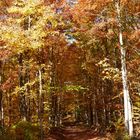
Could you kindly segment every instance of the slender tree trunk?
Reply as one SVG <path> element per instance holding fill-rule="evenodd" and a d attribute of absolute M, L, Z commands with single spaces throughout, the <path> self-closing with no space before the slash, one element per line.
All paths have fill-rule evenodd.
<path fill-rule="evenodd" d="M 0 90 L 0 126 L 3 126 L 3 112 L 2 99 L 2 90 Z"/>
<path fill-rule="evenodd" d="M 56 70 L 56 65 L 54 55 L 54 48 L 53 45 L 50 49 L 50 58 L 49 62 L 51 67 L 50 70 L 50 88 L 51 86 L 50 92 L 51 104 L 50 108 L 51 106 L 51 123 L 52 127 L 53 127 L 57 126 L 57 122 L 58 118 L 57 114 L 58 112 L 58 100 L 56 92 L 56 89 L 54 88 L 56 85 L 56 73 L 55 68 Z"/>
<path fill-rule="evenodd" d="M 27 120 L 27 108 L 26 101 L 24 93 L 25 92 L 21 90 L 19 94 L 20 100 L 19 98 L 20 102 L 20 105 L 19 103 L 20 109 L 20 111 L 22 119 L 25 121 Z M 19 85 L 21 89 L 24 85 L 24 77 L 22 72 L 23 66 L 23 54 L 21 53 L 20 52 L 18 60 L 19 62 Z"/>
<path fill-rule="evenodd" d="M 30 85 L 27 85 L 25 90 L 27 91 L 25 91 L 27 94 L 26 98 L 27 110 L 27 121 L 31 121 L 31 116 L 32 118 L 31 113 L 31 107 L 30 102 L 31 104 L 30 95 L 30 87 L 31 89 Z M 30 83 L 30 78 L 29 65 L 27 61 L 26 68 L 24 79 L 24 83 L 27 84 L 25 83 Z M 29 59 L 29 58 L 28 57 L 28 59 Z"/>
<path fill-rule="evenodd" d="M 122 73 L 122 78 L 123 86 L 124 102 L 124 107 L 125 123 L 125 127 L 131 138 L 133 135 L 133 130 L 132 115 L 132 109 L 130 99 L 129 90 L 127 80 L 127 75 L 126 60 L 126 50 L 124 46 L 123 40 L 122 29 L 121 16 L 120 5 L 120 1 L 118 0 L 116 0 L 115 4 L 117 11 L 119 26 L 119 41 L 121 53 L 121 57 Z"/>
<path fill-rule="evenodd" d="M 39 72 L 39 116 L 40 130 L 40 140 L 43 140 L 43 124 L 42 111 L 43 107 L 42 100 L 42 93 L 43 89 L 42 82 L 42 72 L 40 68 L 38 72 Z"/>
<path fill-rule="evenodd" d="M 27 86 L 26 89 L 26 93 L 27 91 L 28 96 L 26 100 L 28 101 L 26 101 L 27 103 L 27 121 L 31 121 L 31 116 L 32 118 L 31 113 L 31 107 L 30 103 L 31 105 L 30 94 L 30 86 Z M 26 67 L 25 79 L 25 83 L 30 83 L 30 73 L 29 70 L 30 72 L 30 67 L 29 62 L 27 62 Z M 31 17 L 29 14 L 28 19 L 28 31 L 30 31 L 31 25 Z M 29 60 L 29 57 L 26 58 Z"/>
<path fill-rule="evenodd" d="M 8 95 L 9 110 L 8 113 L 9 113 L 8 117 L 9 115 L 9 126 L 11 126 L 11 122 L 12 120 L 11 116 L 12 112 L 12 104 L 11 100 L 12 98 L 10 93 L 10 89 Z"/>
<path fill-rule="evenodd" d="M 1 88 L 0 86 L 0 88 L 0 126 L 2 126 L 3 128 L 4 124 L 4 118 L 3 105 L 3 92 Z M 3 63 L 4 62 L 0 61 L 0 85 L 1 86 L 2 85 L 3 77 Z"/>

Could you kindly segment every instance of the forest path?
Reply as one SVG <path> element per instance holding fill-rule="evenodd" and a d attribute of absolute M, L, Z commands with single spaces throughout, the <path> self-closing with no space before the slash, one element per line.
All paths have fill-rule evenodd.
<path fill-rule="evenodd" d="M 91 129 L 85 128 L 81 126 L 69 126 L 61 128 L 56 128 L 52 130 L 50 136 L 44 140 L 113 140 L 108 137 L 102 136 L 96 133 L 96 131 Z"/>

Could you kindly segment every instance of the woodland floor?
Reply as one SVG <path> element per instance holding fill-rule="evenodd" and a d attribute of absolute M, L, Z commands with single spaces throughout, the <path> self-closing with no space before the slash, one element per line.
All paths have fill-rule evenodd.
<path fill-rule="evenodd" d="M 95 129 L 91 129 L 80 126 L 76 126 L 76 125 L 74 126 L 66 126 L 62 128 L 55 128 L 52 130 L 50 134 L 45 140 L 114 140 L 108 135 L 106 135 L 106 136 L 102 134 L 97 133 Z"/>

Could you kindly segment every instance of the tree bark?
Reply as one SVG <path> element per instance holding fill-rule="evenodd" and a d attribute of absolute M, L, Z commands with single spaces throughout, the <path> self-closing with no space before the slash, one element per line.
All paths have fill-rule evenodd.
<path fill-rule="evenodd" d="M 43 104 L 42 101 L 42 93 L 43 89 L 42 82 L 42 72 L 40 68 L 38 72 L 39 72 L 39 115 L 38 113 L 39 117 L 40 129 L 40 140 L 43 140 L 43 121 L 42 118 L 43 120 L 42 115 Z"/>
<path fill-rule="evenodd" d="M 124 46 L 123 39 L 122 24 L 121 20 L 121 16 L 120 1 L 118 0 L 116 0 L 115 3 L 116 8 L 117 12 L 119 27 L 119 40 L 121 55 L 121 61 L 122 69 L 121 67 L 122 75 L 123 88 L 124 100 L 124 108 L 125 122 L 125 126 L 126 130 L 129 134 L 130 137 L 133 137 L 133 130 L 132 115 L 132 109 L 130 99 L 128 84 L 127 79 L 127 75 L 126 60 L 126 50 Z"/>
<path fill-rule="evenodd" d="M 4 120 L 3 116 L 3 112 L 2 99 L 2 90 L 0 90 L 0 126 L 3 126 L 3 118 Z"/>
<path fill-rule="evenodd" d="M 26 121 L 27 119 L 27 108 L 26 101 L 24 93 L 24 91 L 20 90 L 19 97 L 20 102 L 19 107 L 20 105 L 20 111 L 22 119 L 22 120 Z M 23 66 L 23 54 L 21 53 L 20 52 L 18 60 L 19 62 L 19 85 L 21 89 L 24 85 L 24 77 L 22 72 Z"/>

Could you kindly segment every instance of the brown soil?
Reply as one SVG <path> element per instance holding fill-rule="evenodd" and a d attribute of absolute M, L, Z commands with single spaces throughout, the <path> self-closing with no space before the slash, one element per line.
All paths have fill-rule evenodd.
<path fill-rule="evenodd" d="M 105 137 L 105 135 L 100 135 L 102 134 L 99 135 L 96 130 L 76 126 L 66 126 L 68 127 L 60 128 L 55 128 L 51 130 L 50 135 L 44 140 L 113 140 L 110 136 L 108 133 Z"/>

